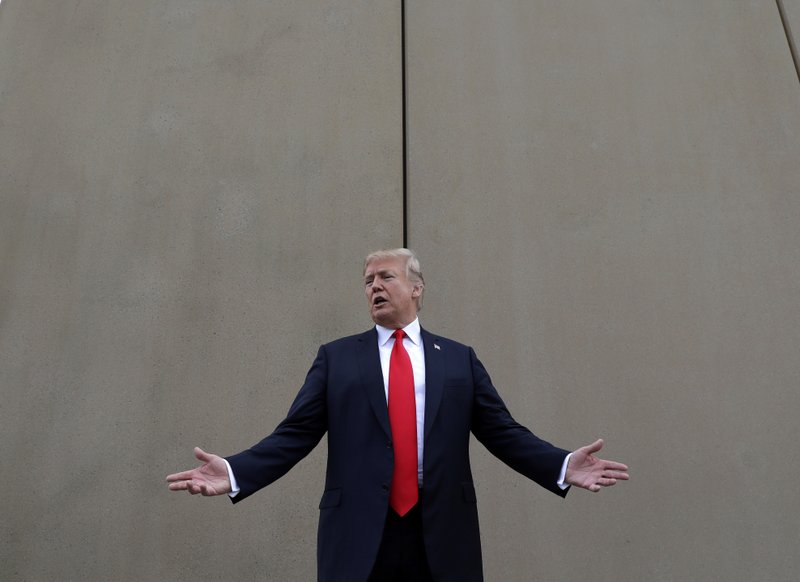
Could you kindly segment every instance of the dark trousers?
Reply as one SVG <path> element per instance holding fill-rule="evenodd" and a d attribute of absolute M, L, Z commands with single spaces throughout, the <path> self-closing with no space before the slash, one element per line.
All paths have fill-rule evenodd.
<path fill-rule="evenodd" d="M 425 551 L 423 536 L 420 497 L 420 502 L 403 517 L 398 516 L 391 508 L 388 513 L 381 543 L 375 565 L 367 582 L 433 582 Z"/>

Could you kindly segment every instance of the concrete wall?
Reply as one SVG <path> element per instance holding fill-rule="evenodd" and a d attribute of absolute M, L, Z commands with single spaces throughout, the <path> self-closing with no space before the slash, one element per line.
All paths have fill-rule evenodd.
<path fill-rule="evenodd" d="M 781 0 L 784 11 L 788 19 L 789 25 L 794 43 L 798 45 L 798 34 L 800 34 L 800 0 Z"/>
<path fill-rule="evenodd" d="M 167 492 L 164 475 L 195 463 L 191 450 L 195 444 L 226 455 L 257 441 L 283 417 L 321 341 L 369 327 L 359 276 L 364 254 L 376 247 L 402 244 L 402 114 L 399 10 L 394 2 L 272 2 L 20 2 L 5 0 L 0 8 L 0 193 L 0 382 L 3 392 L 0 447 L 6 489 L 2 503 L 0 562 L 3 580 L 311 580 L 315 572 L 316 520 L 324 473 L 324 449 L 248 507 Z"/>
<path fill-rule="evenodd" d="M 314 575 L 315 528 L 326 453 L 321 447 L 283 479 L 243 506 L 166 492 L 163 475 L 191 465 L 194 444 L 227 455 L 269 432 L 285 412 L 320 342 L 368 327 L 358 276 L 365 251 L 402 244 L 402 125 L 400 3 L 379 1 L 289 2 L 59 2 L 2 0 L 0 15 L 0 457 L 5 461 L 0 552 L 4 580 L 311 580 Z M 428 287 L 422 325 L 474 345 L 518 419 L 567 448 L 605 436 L 609 456 L 630 462 L 634 481 L 595 496 L 576 490 L 562 503 L 475 448 L 487 580 L 790 580 L 799 568 L 798 467 L 790 461 L 799 406 L 800 252 L 800 88 L 775 3 L 722 0 L 662 3 L 441 0 L 406 5 L 409 244 L 421 254 Z M 800 4 L 783 0 L 796 35 Z"/>
<path fill-rule="evenodd" d="M 800 0 L 779 0 L 779 8 L 782 13 L 787 40 L 794 53 L 794 59 L 798 77 L 800 78 L 800 35 Z"/>
<path fill-rule="evenodd" d="M 476 463 L 488 580 L 563 580 L 789 580 L 799 571 L 798 466 L 785 460 L 795 438 L 800 398 L 800 264 L 800 88 L 775 4 L 734 2 L 490 2 L 454 0 L 410 5 L 408 22 L 410 240 L 426 261 L 429 283 L 424 324 L 473 344 L 518 418 L 570 448 L 605 436 L 610 457 L 629 461 L 634 481 L 596 496 L 573 492 L 564 504 L 501 466 L 477 446 Z"/>

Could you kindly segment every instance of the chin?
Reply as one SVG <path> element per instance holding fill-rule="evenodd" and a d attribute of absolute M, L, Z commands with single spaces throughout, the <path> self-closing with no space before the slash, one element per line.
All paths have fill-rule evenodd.
<path fill-rule="evenodd" d="M 389 328 L 393 327 L 394 323 L 392 318 L 384 314 L 373 314 L 372 319 L 376 324 Z"/>

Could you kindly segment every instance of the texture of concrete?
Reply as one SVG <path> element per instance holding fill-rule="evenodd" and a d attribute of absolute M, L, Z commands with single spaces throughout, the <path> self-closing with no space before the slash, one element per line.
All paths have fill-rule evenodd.
<path fill-rule="evenodd" d="M 800 60 L 800 0 L 781 0 L 784 13 L 789 29 L 789 36 L 796 52 L 796 58 Z"/>
<path fill-rule="evenodd" d="M 797 42 L 798 28 L 800 28 L 800 0 L 781 0 L 785 13 L 789 18 L 795 42 Z"/>
<path fill-rule="evenodd" d="M 800 89 L 775 4 L 746 2 L 496 2 L 450 1 L 408 4 L 409 245 L 421 254 L 428 283 L 423 325 L 474 345 L 517 418 L 568 449 L 605 436 L 608 456 L 630 462 L 633 481 L 595 496 L 576 490 L 563 503 L 502 466 L 475 444 L 475 463 L 488 580 L 783 580 L 797 577 L 800 525 L 790 509 L 800 505 L 800 469 L 786 458 L 794 443 L 800 380 L 800 262 Z"/>
<path fill-rule="evenodd" d="M 267 434 L 287 410 L 321 342 L 370 326 L 360 282 L 361 260 L 370 249 L 402 244 L 402 127 L 399 7 L 386 1 L 264 2 L 114 1 L 4 2 L 0 8 L 0 215 L 0 455 L 5 465 L 0 554 L 3 580 L 309 580 L 314 579 L 317 507 L 324 479 L 324 447 L 258 499 L 232 508 L 226 499 L 201 499 L 167 492 L 164 475 L 196 464 L 191 452 L 195 444 L 221 454 L 234 453 Z"/>

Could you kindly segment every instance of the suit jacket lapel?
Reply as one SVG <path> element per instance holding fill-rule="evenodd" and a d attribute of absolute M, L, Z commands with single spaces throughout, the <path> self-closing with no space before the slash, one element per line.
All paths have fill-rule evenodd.
<path fill-rule="evenodd" d="M 387 435 L 391 440 L 391 434 L 385 390 L 378 346 L 377 331 L 373 328 L 358 337 L 358 353 L 357 357 L 363 385 L 368 400 L 379 423 Z"/>
<path fill-rule="evenodd" d="M 425 391 L 425 408 L 424 437 L 427 439 L 440 405 L 443 392 L 444 364 L 444 355 L 437 343 L 437 337 L 421 328 L 425 358 L 425 374 L 426 378 Z"/>

